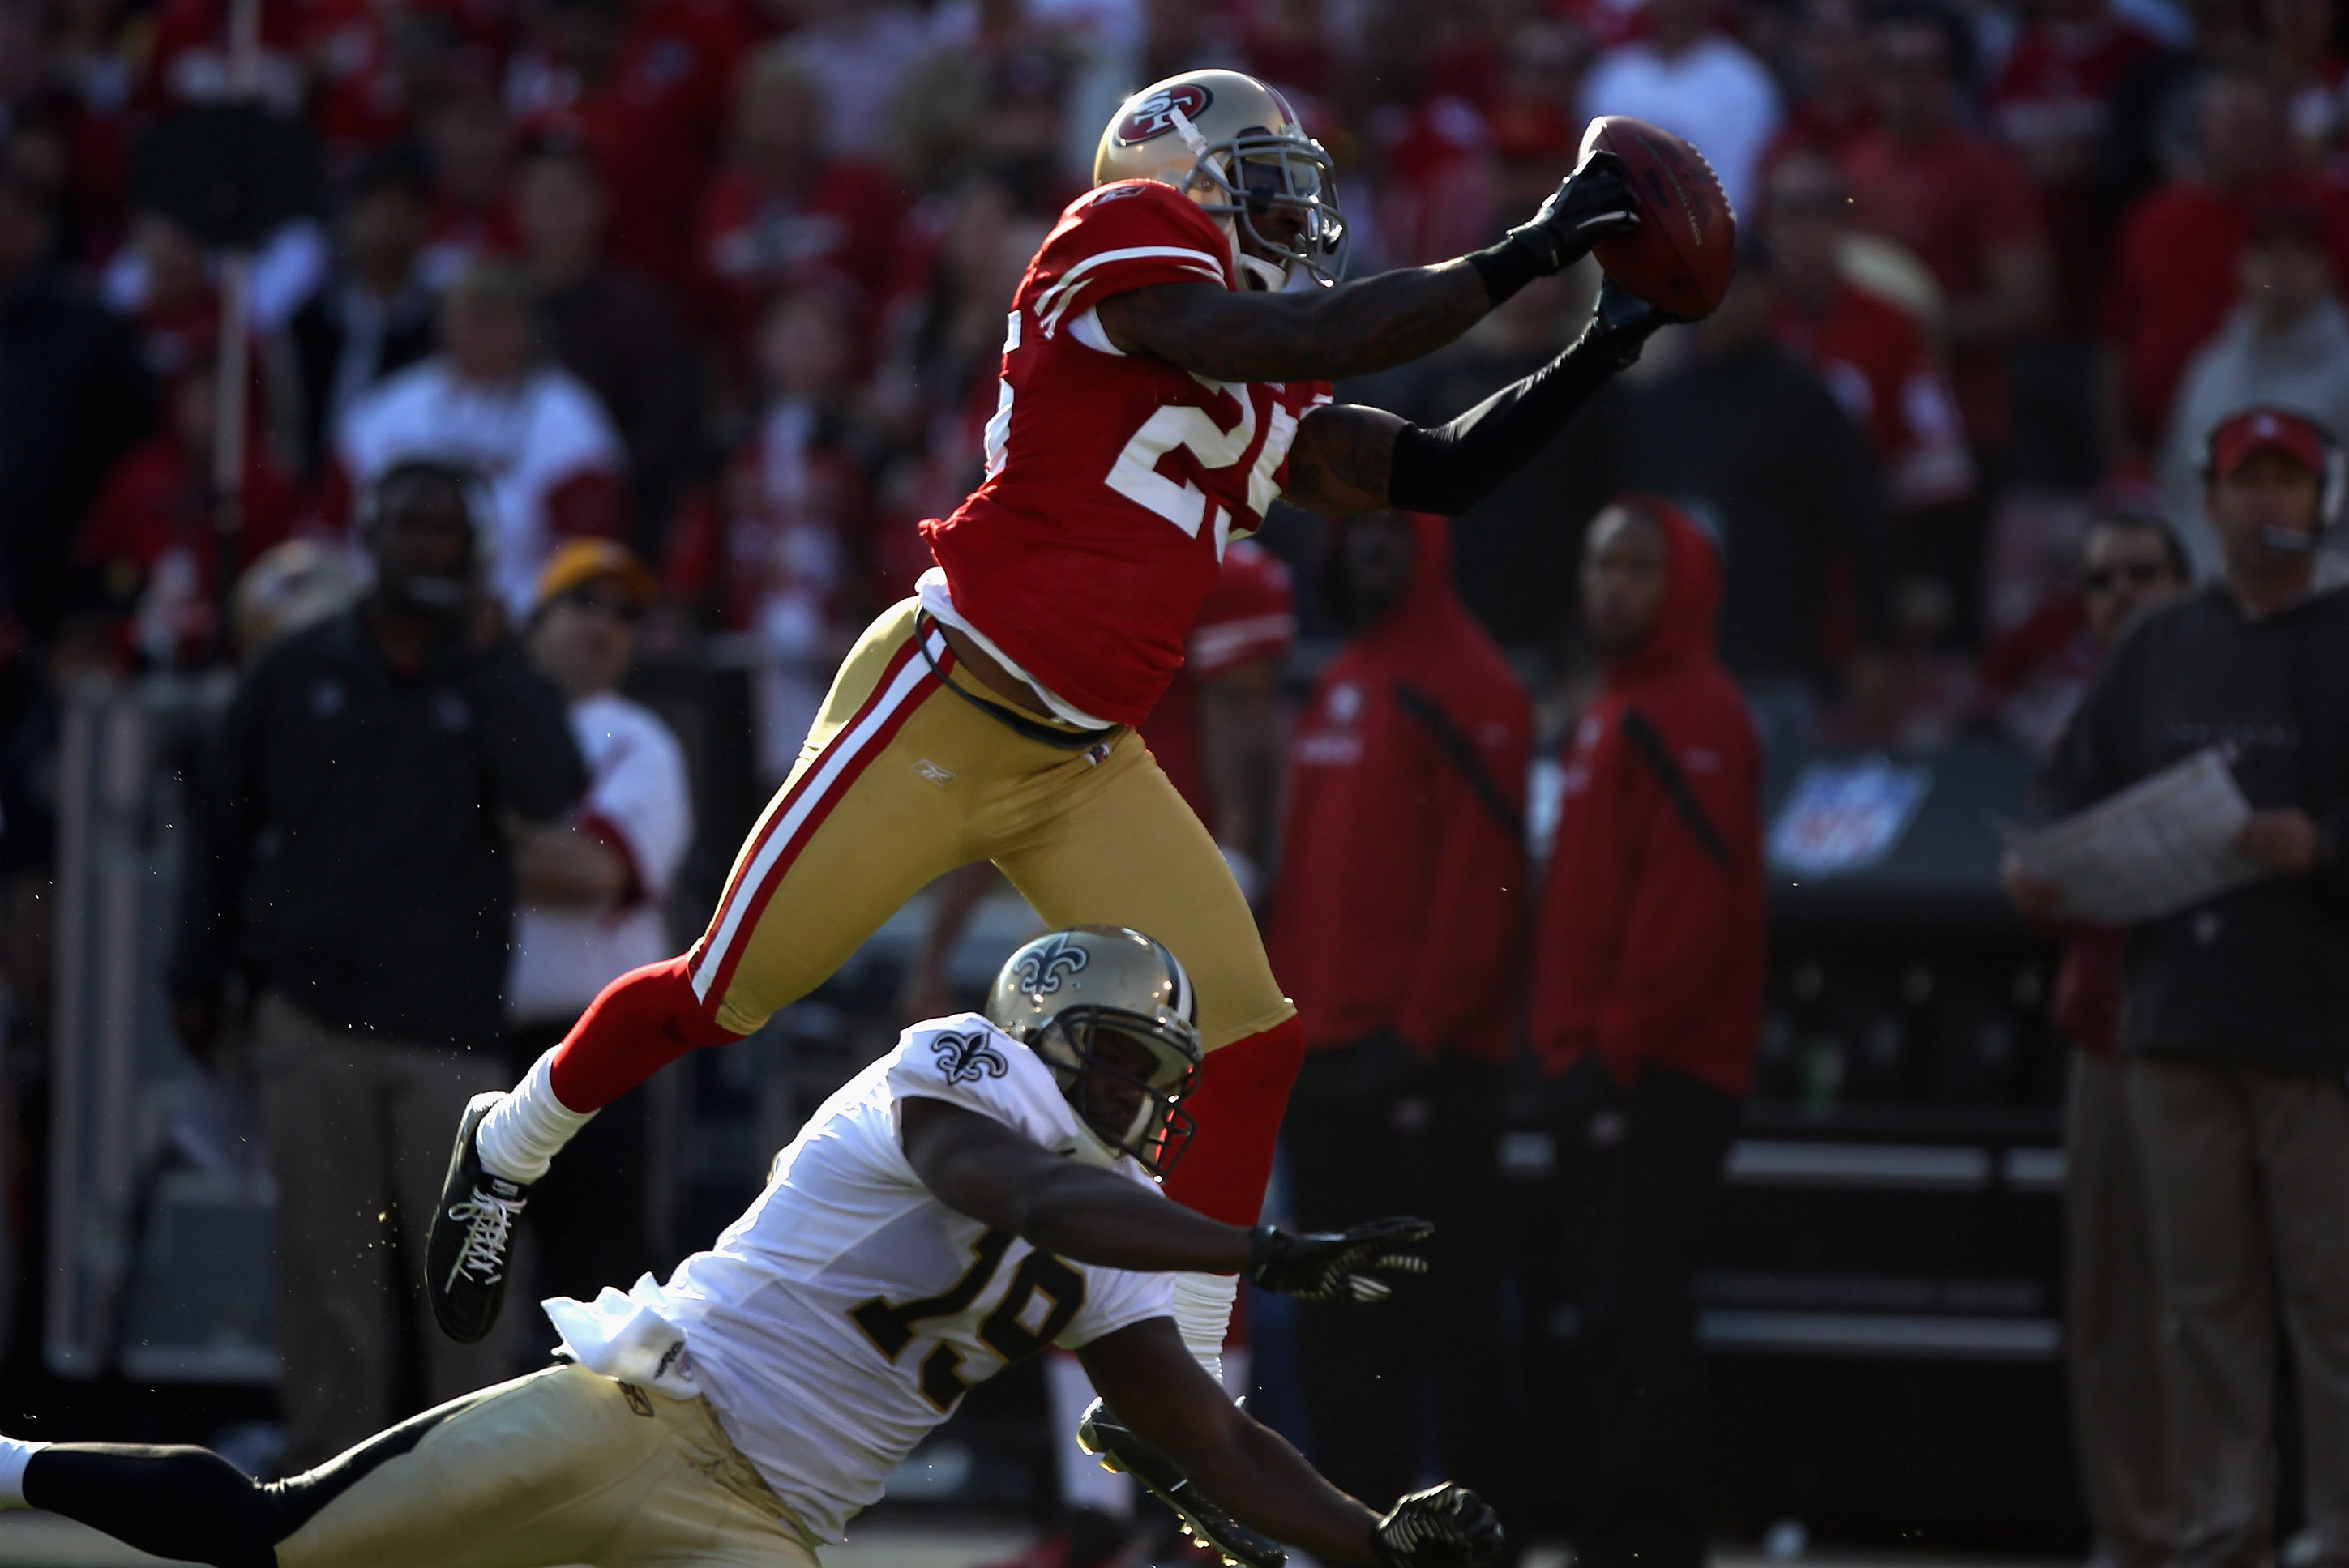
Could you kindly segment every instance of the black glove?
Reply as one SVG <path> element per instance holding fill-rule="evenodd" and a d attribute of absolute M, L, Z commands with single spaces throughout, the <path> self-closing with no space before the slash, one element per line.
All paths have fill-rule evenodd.
<path fill-rule="evenodd" d="M 1392 1294 L 1392 1286 L 1365 1270 L 1416 1274 L 1427 1272 L 1426 1259 L 1409 1250 L 1423 1242 L 1433 1233 L 1432 1223 L 1412 1218 L 1390 1218 L 1369 1222 L 1340 1233 L 1288 1233 L 1271 1226 L 1257 1226 L 1251 1233 L 1247 1277 L 1262 1288 L 1309 1302 L 1347 1300 L 1367 1304 L 1382 1300 Z"/>
<path fill-rule="evenodd" d="M 1609 356 L 1617 370 L 1627 368 L 1640 359 L 1646 340 L 1664 325 L 1684 324 L 1685 318 L 1668 314 L 1631 292 L 1610 276 L 1603 276 L 1593 313 L 1577 346 L 1589 345 Z"/>
<path fill-rule="evenodd" d="M 1508 239 L 1532 250 L 1543 275 L 1556 274 L 1581 260 L 1602 237 L 1637 228 L 1640 222 L 1636 200 L 1621 159 L 1612 152 L 1594 150 L 1548 199 L 1530 222 L 1508 231 Z"/>
<path fill-rule="evenodd" d="M 1402 1497 L 1375 1528 L 1371 1543 L 1384 1568 L 1469 1568 L 1492 1557 L 1503 1544 L 1504 1532 L 1495 1511 L 1474 1492 L 1449 1482 Z"/>

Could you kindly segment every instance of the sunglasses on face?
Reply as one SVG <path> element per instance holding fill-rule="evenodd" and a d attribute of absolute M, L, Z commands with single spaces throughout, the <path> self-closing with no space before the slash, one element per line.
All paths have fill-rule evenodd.
<path fill-rule="evenodd" d="M 2089 592 L 2108 592 L 2126 582 L 2134 586 L 2148 586 L 2167 576 L 2168 569 L 2164 563 L 2151 561 L 2137 561 L 2090 569 L 2083 579 Z"/>

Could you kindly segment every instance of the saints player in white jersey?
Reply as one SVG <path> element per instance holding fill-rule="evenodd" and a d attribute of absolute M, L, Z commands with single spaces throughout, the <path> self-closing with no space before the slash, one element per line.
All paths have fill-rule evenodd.
<path fill-rule="evenodd" d="M 1085 1433 L 1106 1461 L 1136 1470 L 1231 1559 L 1272 1565 L 1284 1541 L 1330 1564 L 1469 1568 L 1498 1548 L 1499 1525 L 1475 1494 L 1447 1485 L 1401 1499 L 1382 1516 L 1328 1485 L 1284 1440 L 1241 1412 L 1187 1352 L 1171 1316 L 1173 1270 L 1247 1274 L 1262 1286 L 1310 1299 L 1374 1301 L 1388 1292 L 1380 1273 L 1419 1271 L 1417 1221 L 1385 1222 L 1336 1236 L 1225 1225 L 1164 1200 L 1153 1179 L 1180 1154 L 1201 1053 L 1189 979 L 1165 947 L 1131 930 L 1087 926 L 1042 937 L 1012 955 L 987 1009 L 921 1025 L 833 1096 L 781 1154 L 752 1209 L 667 1280 L 544 1305 L 565 1344 L 565 1362 L 420 1415 L 308 1473 L 264 1486 L 204 1449 L 0 1441 L 0 1503 L 63 1512 L 160 1556 L 234 1568 L 742 1568 L 779 1563 L 806 1568 L 974 1385 L 1053 1343 L 1076 1350 L 1103 1398 Z"/>

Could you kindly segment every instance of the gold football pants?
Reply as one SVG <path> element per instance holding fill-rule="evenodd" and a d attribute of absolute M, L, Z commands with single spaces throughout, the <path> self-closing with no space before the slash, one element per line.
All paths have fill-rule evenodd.
<path fill-rule="evenodd" d="M 448 1408 L 410 1449 L 378 1459 L 380 1438 L 317 1473 L 313 1483 L 332 1486 L 337 1466 L 361 1472 L 274 1549 L 279 1568 L 817 1568 L 812 1538 L 723 1433 L 706 1400 L 670 1400 L 574 1366 L 561 1366 L 481 1392 Z"/>
<path fill-rule="evenodd" d="M 1067 748 L 1021 735 L 966 698 L 995 699 L 959 670 L 940 630 L 909 599 L 880 615 L 845 659 L 792 771 L 740 851 L 710 927 L 688 957 L 695 995 L 723 1029 L 745 1034 L 829 977 L 899 906 L 938 876 L 976 860 L 992 860 L 1050 927 L 1093 923 L 1130 926 L 1166 944 L 1188 971 L 1198 992 L 1202 1037 L 1209 1050 L 1271 1028 L 1295 1013 L 1273 977 L 1252 915 L 1212 839 L 1132 730 L 1112 731 L 1087 748 Z"/>

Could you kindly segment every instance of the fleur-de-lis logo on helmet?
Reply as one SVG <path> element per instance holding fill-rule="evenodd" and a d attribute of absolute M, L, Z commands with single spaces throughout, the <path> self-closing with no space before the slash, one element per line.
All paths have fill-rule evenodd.
<path fill-rule="evenodd" d="M 983 1031 L 966 1034 L 944 1033 L 931 1042 L 930 1047 L 947 1083 L 977 1082 L 985 1077 L 1003 1078 L 1008 1071 L 1008 1063 L 1002 1054 L 993 1047 Z"/>
<path fill-rule="evenodd" d="M 1017 987 L 1021 994 L 1033 997 L 1058 994 L 1065 978 L 1084 968 L 1090 958 L 1085 949 L 1070 942 L 1065 934 L 1055 934 L 1049 941 L 1019 957 L 1016 972 Z"/>

